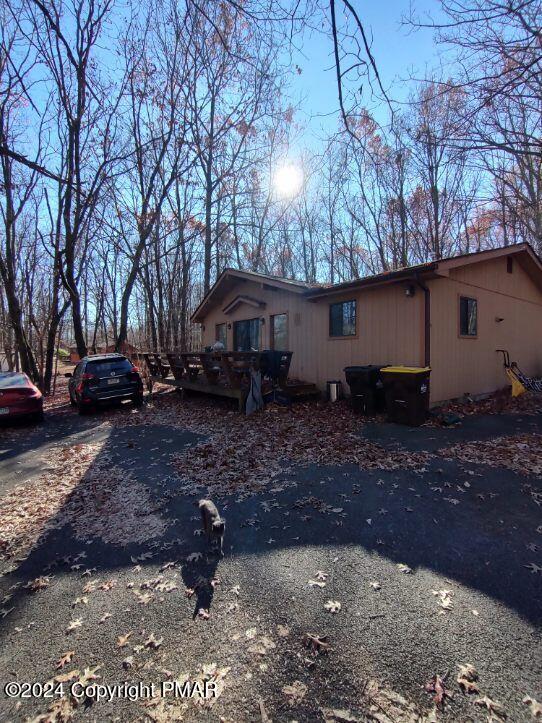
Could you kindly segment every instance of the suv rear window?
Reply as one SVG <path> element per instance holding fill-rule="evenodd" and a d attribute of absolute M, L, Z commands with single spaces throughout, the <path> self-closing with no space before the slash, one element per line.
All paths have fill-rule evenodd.
<path fill-rule="evenodd" d="M 90 362 L 87 365 L 87 371 L 96 375 L 97 376 L 103 376 L 108 375 L 112 372 L 121 373 L 126 373 L 132 370 L 132 364 L 126 359 L 115 359 L 113 360 L 106 360 Z"/>

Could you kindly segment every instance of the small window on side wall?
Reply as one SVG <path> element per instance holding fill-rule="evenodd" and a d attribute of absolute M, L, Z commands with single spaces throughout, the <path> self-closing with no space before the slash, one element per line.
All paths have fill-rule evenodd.
<path fill-rule="evenodd" d="M 271 316 L 271 349 L 278 351 L 286 351 L 288 347 L 288 331 L 287 316 L 284 312 L 283 314 L 278 314 Z"/>
<path fill-rule="evenodd" d="M 473 298 L 461 296 L 459 312 L 460 316 L 460 335 L 467 337 L 477 337 L 477 300 Z"/>
<path fill-rule="evenodd" d="M 227 348 L 227 334 L 226 323 L 222 323 L 220 324 L 216 324 L 215 329 L 215 341 L 221 342 L 226 350 Z"/>
<path fill-rule="evenodd" d="M 342 337 L 355 336 L 356 332 L 356 300 L 350 300 L 344 302 L 336 303 L 330 305 L 329 314 L 329 335 L 332 337 Z"/>

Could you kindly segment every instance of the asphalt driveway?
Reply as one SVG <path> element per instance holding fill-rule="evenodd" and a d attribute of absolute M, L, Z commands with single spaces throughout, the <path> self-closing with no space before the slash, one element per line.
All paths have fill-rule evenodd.
<path fill-rule="evenodd" d="M 198 496 L 181 494 L 172 458 L 203 438 L 195 432 L 161 424 L 118 426 L 103 414 L 85 418 L 67 413 L 25 433 L 0 433 L 0 497 L 16 490 L 20 496 L 56 455 L 77 445 L 100 444 L 99 457 L 137 479 L 164 526 L 163 535 L 140 544 L 114 545 L 97 536 L 83 540 L 72 524 L 51 528 L 22 559 L 0 562 L 0 681 L 42 682 L 64 675 L 64 687 L 77 680 L 107 684 L 201 679 L 216 682 L 221 696 L 205 703 L 152 692 L 130 700 L 120 692 L 111 701 L 54 697 L 47 699 L 0 696 L 0 719 L 16 721 L 47 713 L 45 720 L 119 720 L 332 721 L 483 720 L 506 714 L 509 721 L 528 721 L 537 708 L 523 699 L 542 701 L 542 533 L 542 511 L 529 492 L 542 480 L 502 469 L 432 457 L 421 469 L 390 471 L 319 465 L 295 468 L 276 478 L 265 493 L 219 500 L 227 522 L 224 559 L 207 555 L 194 502 Z M 454 431 L 423 427 L 414 431 L 386 424 L 359 425 L 361 434 L 387 448 L 435 451 L 460 440 L 484 439 L 525 431 L 542 432 L 542 417 L 472 417 Z M 478 692 L 464 694 L 456 681 L 460 665 L 476 667 Z M 426 684 L 438 674 L 449 694 L 437 711 Z M 33 592 L 31 583 L 41 577 L 47 582 Z"/>

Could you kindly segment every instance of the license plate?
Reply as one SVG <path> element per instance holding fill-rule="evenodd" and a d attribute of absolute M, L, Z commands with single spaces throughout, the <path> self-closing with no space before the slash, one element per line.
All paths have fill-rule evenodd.
<path fill-rule="evenodd" d="M 0 408 L 0 415 L 10 414 L 9 413 L 9 408 Z"/>
<path fill-rule="evenodd" d="M 107 384 L 110 385 L 118 384 L 120 380 L 117 378 L 112 378 L 114 379 L 109 379 L 107 380 Z"/>

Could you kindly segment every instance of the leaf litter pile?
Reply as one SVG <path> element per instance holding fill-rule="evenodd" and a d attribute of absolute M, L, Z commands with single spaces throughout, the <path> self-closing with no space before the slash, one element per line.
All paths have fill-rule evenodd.
<path fill-rule="evenodd" d="M 434 410 L 435 415 L 427 424 L 431 426 L 439 425 L 438 418 L 448 414 L 456 414 L 460 417 L 479 415 L 485 415 L 508 414 L 533 416 L 542 412 L 542 393 L 528 392 L 518 397 L 512 397 L 509 386 L 482 399 L 476 400 L 470 398 L 446 403 Z"/>
<path fill-rule="evenodd" d="M 0 559 L 23 557 L 51 531 L 70 523 L 77 539 L 86 540 L 97 537 L 108 543 L 122 546 L 133 542 L 140 543 L 162 535 L 166 525 L 153 510 L 147 489 L 129 473 L 113 465 L 109 456 L 103 452 L 104 443 L 94 444 L 82 444 L 56 449 L 43 458 L 46 471 L 33 481 L 19 485 L 0 499 Z"/>
<path fill-rule="evenodd" d="M 189 430 L 206 434 L 207 439 L 195 445 L 185 452 L 174 456 L 174 464 L 181 479 L 181 491 L 192 494 L 197 488 L 206 488 L 211 494 L 250 493 L 259 491 L 296 466 L 353 464 L 363 469 L 422 469 L 431 456 L 425 452 L 389 451 L 361 436 L 362 420 L 351 413 L 343 403 L 325 404 L 306 403 L 296 405 L 289 409 L 273 405 L 247 418 L 238 413 L 215 408 L 211 411 L 206 405 L 177 407 L 175 424 Z"/>
<path fill-rule="evenodd" d="M 504 467 L 520 474 L 542 475 L 542 434 L 530 433 L 495 438 L 490 440 L 476 441 L 455 445 L 447 449 L 441 450 L 441 455 L 445 458 L 454 458 L 463 462 L 483 464 L 494 467 Z"/>

